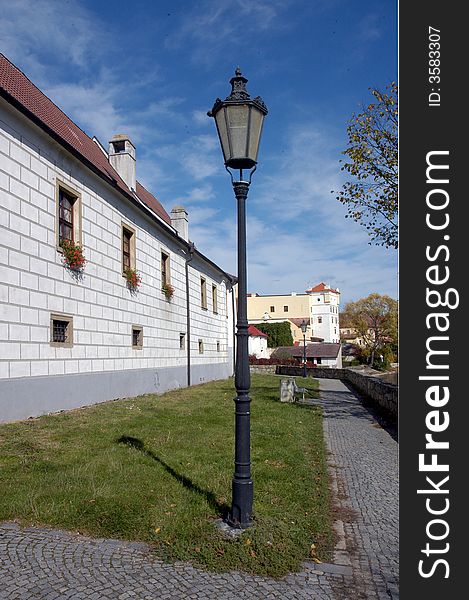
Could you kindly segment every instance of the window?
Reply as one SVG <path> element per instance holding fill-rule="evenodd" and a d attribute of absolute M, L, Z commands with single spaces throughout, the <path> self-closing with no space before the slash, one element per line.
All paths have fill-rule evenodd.
<path fill-rule="evenodd" d="M 59 242 L 66 240 L 73 241 L 74 237 L 73 226 L 73 205 L 75 200 L 71 195 L 67 194 L 64 190 L 60 189 L 59 192 Z"/>
<path fill-rule="evenodd" d="M 136 264 L 135 259 L 135 231 L 125 225 L 122 225 L 122 271 L 124 272 L 128 269 L 135 269 Z"/>
<path fill-rule="evenodd" d="M 213 309 L 213 313 L 217 314 L 218 312 L 218 306 L 217 291 L 217 287 L 216 285 L 212 285 L 212 293 Z"/>
<path fill-rule="evenodd" d="M 221 349 L 220 343 L 221 342 L 217 341 L 217 352 L 220 352 L 220 347 Z"/>
<path fill-rule="evenodd" d="M 274 306 L 270 306 L 270 312 L 275 312 L 275 307 Z"/>
<path fill-rule="evenodd" d="M 73 318 L 69 316 L 52 314 L 50 322 L 50 342 L 51 346 L 60 347 L 73 347 Z"/>
<path fill-rule="evenodd" d="M 318 318 L 318 323 L 322 323 L 322 318 L 320 315 Z"/>
<path fill-rule="evenodd" d="M 286 304 L 283 308 L 284 312 L 288 312 L 288 307 Z"/>
<path fill-rule="evenodd" d="M 180 333 L 179 336 L 179 346 L 180 350 L 185 350 L 185 335 L 184 333 Z"/>
<path fill-rule="evenodd" d="M 130 252 L 132 234 L 129 230 L 125 229 L 123 231 L 123 243 L 122 247 L 123 259 L 123 266 L 124 270 L 131 268 L 131 250 Z"/>
<path fill-rule="evenodd" d="M 78 193 L 64 183 L 58 181 L 56 192 L 56 202 L 57 206 L 56 213 L 56 235 L 57 245 L 59 249 L 62 241 L 67 240 L 77 243 L 81 243 L 81 224 L 80 201 L 80 197 Z"/>
<path fill-rule="evenodd" d="M 203 309 L 207 309 L 207 299 L 206 284 L 206 280 L 202 277 L 200 281 L 201 289 L 201 306 Z"/>
<path fill-rule="evenodd" d="M 141 349 L 143 346 L 143 329 L 141 326 L 133 325 L 132 328 L 132 348 L 137 349 Z"/>
<path fill-rule="evenodd" d="M 199 354 L 203 354 L 204 352 L 204 347 L 203 340 L 199 339 L 198 342 L 198 346 Z"/>
<path fill-rule="evenodd" d="M 169 260 L 169 255 L 164 252 L 161 252 L 161 283 L 162 287 L 165 285 L 170 283 Z"/>

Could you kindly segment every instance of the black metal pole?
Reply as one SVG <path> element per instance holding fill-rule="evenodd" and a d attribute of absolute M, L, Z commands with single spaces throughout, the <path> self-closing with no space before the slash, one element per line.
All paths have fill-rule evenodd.
<path fill-rule="evenodd" d="M 303 376 L 305 379 L 307 375 L 306 366 L 306 340 L 305 335 L 306 337 L 306 332 L 303 333 L 304 338 L 304 342 L 303 363 Z"/>
<path fill-rule="evenodd" d="M 238 224 L 238 281 L 237 336 L 235 380 L 237 395 L 235 399 L 235 469 L 232 484 L 232 503 L 227 522 L 230 526 L 238 528 L 246 528 L 252 525 L 253 485 L 250 469 L 250 399 L 249 395 L 250 383 L 250 377 L 248 351 L 247 291 L 246 230 L 246 201 L 249 189 L 249 183 L 244 181 L 232 182 L 237 202 Z"/>

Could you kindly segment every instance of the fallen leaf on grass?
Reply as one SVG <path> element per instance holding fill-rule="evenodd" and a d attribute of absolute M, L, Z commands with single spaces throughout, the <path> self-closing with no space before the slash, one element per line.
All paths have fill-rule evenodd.
<path fill-rule="evenodd" d="M 318 558 L 316 554 L 316 546 L 313 542 L 310 547 L 310 555 L 313 561 L 314 562 L 318 564 L 322 563 L 321 562 Z"/>

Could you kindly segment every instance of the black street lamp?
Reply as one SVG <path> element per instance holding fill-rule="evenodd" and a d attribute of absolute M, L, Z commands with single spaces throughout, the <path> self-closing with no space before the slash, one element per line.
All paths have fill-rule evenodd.
<path fill-rule="evenodd" d="M 307 375 L 306 366 L 306 335 L 307 325 L 306 320 L 303 320 L 300 326 L 301 330 L 303 334 L 304 341 L 303 356 L 303 377 L 305 377 L 305 379 Z"/>
<path fill-rule="evenodd" d="M 227 522 L 231 527 L 248 528 L 252 523 L 253 487 L 250 468 L 250 377 L 248 351 L 246 240 L 246 201 L 252 176 L 256 168 L 258 151 L 264 118 L 268 111 L 260 96 L 252 99 L 246 89 L 247 78 L 243 77 L 238 66 L 234 76 L 230 81 L 232 88 L 231 94 L 223 101 L 217 98 L 208 116 L 214 117 L 224 157 L 225 168 L 230 174 L 237 202 L 238 232 L 238 279 L 237 336 L 235 383 L 237 394 L 235 401 L 235 468 L 232 483 L 232 503 Z M 235 180 L 230 169 L 239 170 L 239 179 Z M 243 170 L 251 171 L 248 180 L 243 179 Z"/>

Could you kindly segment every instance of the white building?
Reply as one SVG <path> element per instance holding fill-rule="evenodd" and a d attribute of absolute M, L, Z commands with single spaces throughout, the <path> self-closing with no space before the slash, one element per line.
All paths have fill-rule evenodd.
<path fill-rule="evenodd" d="M 178 206 L 169 215 L 158 201 L 136 180 L 137 164 L 134 146 L 128 136 L 113 136 L 107 153 L 98 141 L 89 137 L 0 53 L 0 421 L 8 421 L 117 398 L 155 392 L 226 377 L 233 373 L 234 339 L 232 277 L 197 250 L 189 240 L 187 212 Z M 81 244 L 87 262 L 82 272 L 64 267 L 63 239 Z M 137 291 L 129 289 L 123 273 L 128 267 L 140 274 L 141 283 Z M 174 295 L 168 300 L 162 289 L 165 282 L 174 288 Z"/>
<path fill-rule="evenodd" d="M 249 336 L 248 341 L 248 352 L 250 356 L 253 355 L 257 358 L 269 358 L 270 354 L 268 350 L 267 340 L 268 336 L 253 325 L 249 325 L 248 332 Z"/>
<path fill-rule="evenodd" d="M 312 328 L 315 337 L 322 338 L 325 342 L 340 343 L 339 311 L 340 301 L 340 294 L 339 289 L 334 289 L 322 282 L 305 292 L 309 295 L 310 315 Z"/>
<path fill-rule="evenodd" d="M 303 293 L 293 292 L 289 294 L 271 295 L 261 295 L 257 293 L 250 293 L 247 298 L 248 318 L 249 323 L 255 324 L 264 322 L 273 323 L 289 321 L 294 342 L 303 343 L 303 335 L 300 325 L 304 320 L 307 326 L 306 335 L 306 342 L 312 341 L 316 342 L 320 340 L 329 343 L 340 343 L 339 317 L 340 295 L 339 289 L 334 289 L 329 285 L 322 282 Z"/>

